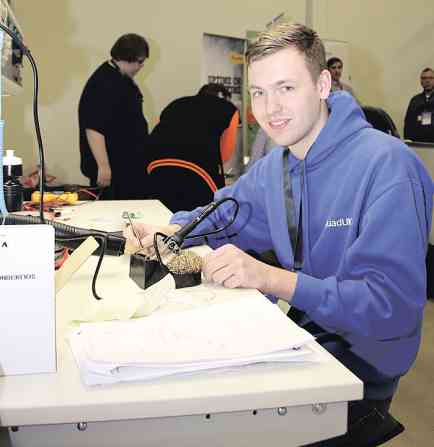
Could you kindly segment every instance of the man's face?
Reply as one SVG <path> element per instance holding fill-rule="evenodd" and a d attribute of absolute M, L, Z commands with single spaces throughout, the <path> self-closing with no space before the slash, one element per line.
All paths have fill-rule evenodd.
<path fill-rule="evenodd" d="M 342 74 L 343 66 L 341 62 L 337 61 L 336 62 L 332 64 L 329 68 L 333 81 L 338 82 L 339 82 Z"/>
<path fill-rule="evenodd" d="M 306 64 L 304 56 L 293 48 L 287 48 L 253 62 L 248 67 L 249 85 L 253 114 L 260 125 L 269 136 L 279 145 L 291 147 L 295 154 L 300 154 L 304 155 L 316 138 L 327 119 L 327 109 L 322 101 L 328 97 L 331 83 L 329 71 L 325 70 L 320 74 L 318 80 L 314 82 Z"/>
<path fill-rule="evenodd" d="M 420 77 L 422 89 L 426 92 L 430 92 L 434 90 L 434 72 L 430 70 L 421 73 L 421 79 Z"/>
<path fill-rule="evenodd" d="M 123 65 L 122 67 L 124 74 L 130 77 L 130 78 L 134 78 L 139 71 L 140 71 L 144 64 L 145 58 L 139 58 L 138 60 L 133 62 L 129 62 L 123 61 Z"/>

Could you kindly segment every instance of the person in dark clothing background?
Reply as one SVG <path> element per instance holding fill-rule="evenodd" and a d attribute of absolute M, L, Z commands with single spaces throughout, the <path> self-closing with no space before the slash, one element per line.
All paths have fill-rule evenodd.
<path fill-rule="evenodd" d="M 111 200 L 144 198 L 146 194 L 145 160 L 144 156 L 146 140 L 148 133 L 148 125 L 143 113 L 142 106 L 143 96 L 133 79 L 143 66 L 144 61 L 149 57 L 149 47 L 147 42 L 142 36 L 135 34 L 125 34 L 116 41 L 111 50 L 111 60 L 103 63 L 91 76 L 85 86 L 80 99 L 78 113 L 79 117 L 80 137 L 81 171 L 89 180 L 91 186 L 104 188 L 101 198 Z"/>
<path fill-rule="evenodd" d="M 405 117 L 404 124 L 404 138 L 415 141 L 424 142 L 434 142 L 434 71 L 430 68 L 425 68 L 421 73 L 420 80 L 423 92 L 414 96 L 410 101 Z"/>
<path fill-rule="evenodd" d="M 230 159 L 235 149 L 239 113 L 237 109 L 230 101 L 230 93 L 222 84 L 209 83 L 203 86 L 196 95 L 179 98 L 170 103 L 161 113 L 159 122 L 150 135 L 147 146 L 147 155 L 149 163 L 147 169 L 153 198 L 160 200 L 172 211 L 183 209 L 190 209 L 209 203 L 213 198 L 213 191 L 225 186 L 223 163 Z"/>

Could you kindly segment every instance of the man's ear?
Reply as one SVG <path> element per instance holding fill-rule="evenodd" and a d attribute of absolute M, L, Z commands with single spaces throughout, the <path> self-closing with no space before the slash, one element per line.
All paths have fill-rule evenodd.
<path fill-rule="evenodd" d="M 327 99 L 330 93 L 331 87 L 331 75 L 329 71 L 325 69 L 320 73 L 320 74 L 318 78 L 317 85 L 321 100 L 322 99 Z"/>

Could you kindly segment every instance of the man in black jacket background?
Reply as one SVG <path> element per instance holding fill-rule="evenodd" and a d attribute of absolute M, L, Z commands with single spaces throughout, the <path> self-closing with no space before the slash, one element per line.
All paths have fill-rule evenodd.
<path fill-rule="evenodd" d="M 148 134 L 148 125 L 142 110 L 142 93 L 133 79 L 142 68 L 145 60 L 149 57 L 149 47 L 147 42 L 142 36 L 135 34 L 127 34 L 120 37 L 113 46 L 110 53 L 111 59 L 99 66 L 86 83 L 79 102 L 79 113 L 81 168 L 82 173 L 89 178 L 90 186 L 104 188 L 101 199 L 115 200 L 142 199 L 147 193 L 145 183 L 145 147 Z"/>
<path fill-rule="evenodd" d="M 404 127 L 404 138 L 415 141 L 434 143 L 434 73 L 431 68 L 425 68 L 421 73 L 420 79 L 423 92 L 415 96 L 411 99 L 405 116 Z"/>

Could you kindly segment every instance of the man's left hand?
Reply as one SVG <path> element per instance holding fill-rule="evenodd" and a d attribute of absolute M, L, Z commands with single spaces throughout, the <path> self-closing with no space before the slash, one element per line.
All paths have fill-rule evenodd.
<path fill-rule="evenodd" d="M 232 244 L 227 244 L 217 249 L 206 256 L 204 260 L 203 272 L 207 280 L 213 281 L 228 288 L 235 288 L 239 287 L 246 288 L 255 288 L 263 291 L 267 289 L 267 279 L 269 272 L 269 266 L 253 258 Z"/>

